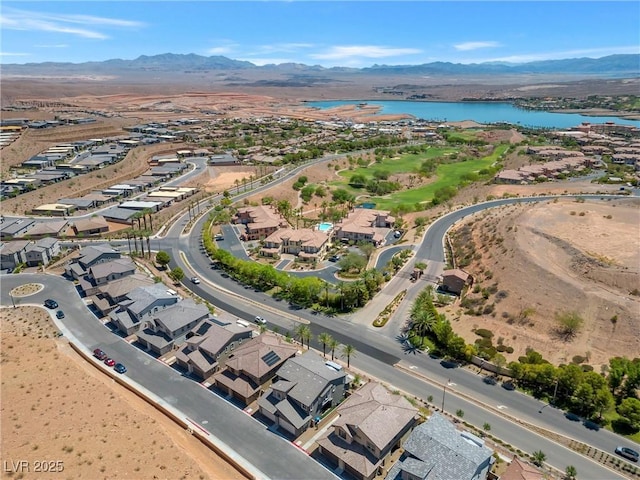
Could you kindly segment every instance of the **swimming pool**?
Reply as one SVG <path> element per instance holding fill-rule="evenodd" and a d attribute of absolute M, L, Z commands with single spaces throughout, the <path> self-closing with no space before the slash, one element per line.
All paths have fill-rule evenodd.
<path fill-rule="evenodd" d="M 328 222 L 324 222 L 317 225 L 317 230 L 321 231 L 322 232 L 326 232 L 332 229 L 333 228 L 333 224 Z"/>

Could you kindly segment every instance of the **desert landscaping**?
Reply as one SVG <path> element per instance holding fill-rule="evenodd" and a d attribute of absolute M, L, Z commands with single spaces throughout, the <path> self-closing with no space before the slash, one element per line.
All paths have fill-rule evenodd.
<path fill-rule="evenodd" d="M 51 478 L 158 479 L 244 479 L 242 475 L 202 443 L 138 397 L 113 381 L 99 368 L 89 364 L 72 349 L 64 338 L 56 336 L 57 331 L 47 312 L 35 307 L 23 306 L 14 309 L 0 309 L 2 382 L 1 431 L 1 449 L 4 462 L 29 461 L 31 473 L 4 473 L 2 478 L 43 478 L 43 474 L 33 472 L 36 462 L 49 461 L 59 473 L 47 473 Z M 29 292 L 15 292 L 19 295 Z"/>
<path fill-rule="evenodd" d="M 576 355 L 583 356 L 597 371 L 613 356 L 634 357 L 640 349 L 640 326 L 637 321 L 640 304 L 640 251 L 638 247 L 638 228 L 640 217 L 637 201 L 631 200 L 614 200 L 603 202 L 563 199 L 538 203 L 533 206 L 504 206 L 472 216 L 454 227 L 452 234 L 456 244 L 467 244 L 459 250 L 472 257 L 464 268 L 475 276 L 475 284 L 467 300 L 477 299 L 478 303 L 469 300 L 466 308 L 457 303 L 445 309 L 456 330 L 471 344 L 478 338 L 472 331 L 479 328 L 488 329 L 507 346 L 513 347 L 514 353 L 506 356 L 508 361 L 515 360 L 529 348 L 533 348 L 554 364 L 567 363 Z M 564 339 L 557 334 L 556 313 L 574 311 L 584 319 L 583 325 L 574 338 Z M 486 301 L 480 301 L 484 289 L 488 289 Z"/>

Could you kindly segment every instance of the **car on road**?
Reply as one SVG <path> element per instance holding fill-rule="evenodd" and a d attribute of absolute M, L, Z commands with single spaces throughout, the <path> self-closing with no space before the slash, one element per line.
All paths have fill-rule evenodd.
<path fill-rule="evenodd" d="M 56 313 L 56 317 L 59 319 L 61 319 L 65 318 L 65 315 L 63 311 L 62 310 L 58 310 Z"/>
<path fill-rule="evenodd" d="M 510 391 L 512 391 L 516 389 L 515 385 L 511 381 L 507 381 L 502 383 L 502 387 L 507 390 Z"/>
<path fill-rule="evenodd" d="M 127 370 L 125 366 L 121 363 L 116 363 L 114 367 L 114 370 L 119 373 L 122 374 L 124 374 Z"/>
<path fill-rule="evenodd" d="M 582 419 L 576 414 L 571 412 L 567 412 L 566 414 L 565 412 L 565 418 L 566 418 L 571 421 L 579 421 Z"/>
<path fill-rule="evenodd" d="M 593 421 L 589 420 L 585 420 L 583 423 L 584 427 L 590 430 L 599 431 L 600 429 L 600 425 L 597 423 Z"/>
<path fill-rule="evenodd" d="M 497 381 L 495 377 L 491 376 L 486 376 L 483 378 L 483 382 L 486 384 L 491 385 L 496 385 L 497 383 Z"/>
<path fill-rule="evenodd" d="M 44 301 L 44 306 L 50 309 L 54 309 L 58 308 L 58 304 L 55 300 L 51 299 L 48 299 Z"/>
<path fill-rule="evenodd" d="M 638 462 L 640 455 L 638 452 L 630 448 L 622 446 L 618 446 L 615 450 L 615 453 L 623 457 L 635 462 Z"/>
<path fill-rule="evenodd" d="M 95 357 L 99 360 L 104 360 L 107 358 L 107 354 L 105 352 L 98 348 L 96 348 L 93 352 L 94 357 Z"/>
<path fill-rule="evenodd" d="M 340 256 L 338 255 L 334 255 L 328 258 L 330 259 L 327 259 L 331 262 L 338 262 L 340 260 Z"/>
<path fill-rule="evenodd" d="M 196 284 L 200 284 L 200 279 L 197 277 L 192 277 L 191 280 L 192 283 Z"/>
<path fill-rule="evenodd" d="M 117 363 L 111 358 L 107 358 L 104 360 L 104 364 L 110 367 L 112 367 Z"/>
<path fill-rule="evenodd" d="M 265 319 L 264 318 L 260 316 L 256 316 L 255 319 L 255 323 L 259 324 L 260 325 L 265 325 L 267 323 Z"/>
<path fill-rule="evenodd" d="M 401 237 L 402 236 L 402 232 L 400 231 L 395 231 L 394 234 L 394 238 L 396 238 L 396 239 Z"/>
<path fill-rule="evenodd" d="M 224 239 L 224 235 L 219 233 L 214 236 L 215 241 L 223 241 Z"/>

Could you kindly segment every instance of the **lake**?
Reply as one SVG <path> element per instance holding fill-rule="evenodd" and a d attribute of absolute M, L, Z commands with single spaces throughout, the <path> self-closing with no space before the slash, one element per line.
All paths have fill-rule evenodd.
<path fill-rule="evenodd" d="M 470 120 L 480 123 L 499 123 L 503 122 L 529 127 L 558 129 L 578 126 L 583 122 L 588 122 L 594 124 L 609 122 L 640 127 L 640 121 L 623 119 L 615 117 L 587 116 L 579 114 L 524 110 L 516 107 L 506 102 L 434 102 L 412 101 L 349 100 L 351 101 L 307 101 L 305 105 L 322 109 L 326 109 L 338 106 L 365 103 L 381 107 L 380 114 L 408 114 L 422 120 L 444 122 L 454 122 Z"/>

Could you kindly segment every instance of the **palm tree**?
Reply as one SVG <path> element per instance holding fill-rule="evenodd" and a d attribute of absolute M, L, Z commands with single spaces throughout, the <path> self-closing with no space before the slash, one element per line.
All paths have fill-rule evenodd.
<path fill-rule="evenodd" d="M 305 340 L 307 343 L 307 348 L 309 348 L 309 343 L 311 335 L 311 331 L 309 326 L 305 324 L 299 324 L 295 329 L 295 333 L 300 339 L 302 345 L 304 348 Z"/>
<path fill-rule="evenodd" d="M 570 465 L 566 467 L 565 472 L 565 480 L 576 480 L 577 474 L 577 470 L 575 466 L 571 465 Z"/>
<path fill-rule="evenodd" d="M 344 345 L 342 349 L 342 353 L 343 357 L 346 356 L 347 360 L 347 368 L 350 368 L 350 358 L 355 355 L 356 349 L 355 351 L 355 347 L 349 344 L 345 345 Z"/>
<path fill-rule="evenodd" d="M 335 350 L 338 347 L 339 343 L 336 339 L 332 338 L 327 342 L 327 346 L 330 348 L 331 352 L 331 357 L 332 361 L 334 360 Z"/>
<path fill-rule="evenodd" d="M 545 461 L 546 459 L 546 454 L 540 450 L 536 450 L 538 451 L 533 452 L 532 457 L 533 463 L 540 468 Z"/>
<path fill-rule="evenodd" d="M 131 235 L 129 230 L 126 230 L 125 233 L 128 243 L 129 254 L 131 255 Z"/>
<path fill-rule="evenodd" d="M 326 346 L 330 344 L 331 340 L 333 340 L 332 336 L 326 332 L 322 332 L 318 337 L 318 341 L 323 344 L 323 357 L 326 357 Z"/>

